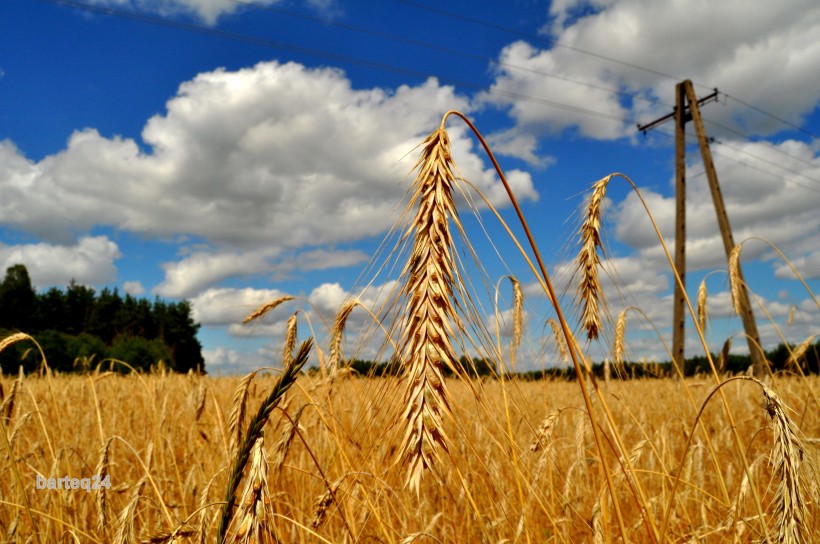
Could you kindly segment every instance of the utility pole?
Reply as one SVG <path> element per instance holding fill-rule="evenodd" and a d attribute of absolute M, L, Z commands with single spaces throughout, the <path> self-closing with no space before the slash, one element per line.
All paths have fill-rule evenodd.
<path fill-rule="evenodd" d="M 717 177 L 707 137 L 700 112 L 700 105 L 716 99 L 718 95 L 717 88 L 712 94 L 697 100 L 691 81 L 686 80 L 676 85 L 676 106 L 674 112 L 645 125 L 639 125 L 638 130 L 645 132 L 674 117 L 676 127 L 675 134 L 676 146 L 675 161 L 676 183 L 676 220 L 675 267 L 682 284 L 675 283 L 673 317 L 673 363 L 683 370 L 684 359 L 685 289 L 686 263 L 685 250 L 686 231 L 685 222 L 685 125 L 689 120 L 694 121 L 703 163 L 707 176 L 727 258 L 727 262 L 735 245 Z M 757 328 L 740 266 L 738 266 L 738 274 L 741 285 L 739 306 L 755 374 L 760 375 L 763 370 L 763 358 Z"/>

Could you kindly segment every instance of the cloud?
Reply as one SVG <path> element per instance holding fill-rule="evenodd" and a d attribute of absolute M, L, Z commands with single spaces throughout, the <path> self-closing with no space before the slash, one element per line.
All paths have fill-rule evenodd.
<path fill-rule="evenodd" d="M 820 279 L 820 250 L 802 256 L 792 259 L 792 264 L 804 280 Z M 785 263 L 779 261 L 775 267 L 775 276 L 780 279 L 796 279 L 793 270 Z"/>
<path fill-rule="evenodd" d="M 270 267 L 265 254 L 257 252 L 219 252 L 215 253 L 201 252 L 196 252 L 179 261 L 165 263 L 161 265 L 165 272 L 165 280 L 153 289 L 154 293 L 166 297 L 180 298 L 191 297 L 209 286 L 227 278 L 239 275 L 251 275 L 267 271 Z"/>
<path fill-rule="evenodd" d="M 209 25 L 215 25 L 219 18 L 228 15 L 234 14 L 243 7 L 243 3 L 232 0 L 95 0 L 94 3 L 106 5 L 116 8 L 126 7 L 135 11 L 149 11 L 165 17 L 176 16 L 183 14 L 194 16 Z M 333 4 L 333 1 L 310 0 L 307 5 L 318 8 L 324 8 L 323 4 Z M 258 0 L 255 4 L 259 6 L 267 6 L 277 4 L 281 0 Z M 327 7 L 323 11 L 329 11 L 331 7 Z"/>
<path fill-rule="evenodd" d="M 191 236 L 221 250 L 217 257 L 192 256 L 166 267 L 166 280 L 157 292 L 164 295 L 187 293 L 239 272 L 227 254 L 241 255 L 244 266 L 263 269 L 268 255 L 253 254 L 262 247 L 274 252 L 347 243 L 382 233 L 406 190 L 407 175 L 415 155 L 409 153 L 440 121 L 442 113 L 452 108 L 470 111 L 469 101 L 432 78 L 418 86 L 401 86 L 395 90 L 355 88 L 340 70 L 325 68 L 310 69 L 295 63 L 264 62 L 238 71 L 217 70 L 201 74 L 181 85 L 176 96 L 167 103 L 167 113 L 150 118 L 142 133 L 144 147 L 125 137 L 105 138 L 92 128 L 73 133 L 65 149 L 38 162 L 29 161 L 8 141 L 0 143 L 0 182 L 5 187 L 0 209 L 2 223 L 50 241 L 67 243 L 73 234 L 100 225 L 153 237 Z M 501 186 L 462 127 L 454 120 L 451 135 L 455 158 L 465 176 L 501 205 Z M 538 198 L 529 174 L 515 170 L 507 172 L 521 199 Z M 214 265 L 213 272 L 204 272 L 206 261 Z"/>
<path fill-rule="evenodd" d="M 144 294 L 146 290 L 140 281 L 126 281 L 123 285 L 123 290 L 128 294 L 134 296 L 138 296 Z"/>
<path fill-rule="evenodd" d="M 117 269 L 114 263 L 121 255 L 117 244 L 104 236 L 86 236 L 70 245 L 54 245 L 46 243 L 11 245 L 0 244 L 0 262 L 3 270 L 15 264 L 24 264 L 35 287 L 40 288 L 51 286 L 64 286 L 74 279 L 78 284 L 89 285 L 103 284 L 114 281 L 117 276 Z"/>
<path fill-rule="evenodd" d="M 165 274 L 165 280 L 153 289 L 154 293 L 164 297 L 181 298 L 189 298 L 226 279 L 234 277 L 247 277 L 268 274 L 277 279 L 285 278 L 297 271 L 320 270 L 352 266 L 367 260 L 368 256 L 358 250 L 338 250 L 318 249 L 301 252 L 282 252 L 276 248 L 244 251 L 222 251 L 218 249 L 200 250 L 186 255 L 178 261 L 162 263 Z"/>
<path fill-rule="evenodd" d="M 266 304 L 285 295 L 285 293 L 274 289 L 232 288 L 223 287 L 208 289 L 190 300 L 192 307 L 192 318 L 204 326 L 221 326 L 241 323 L 243 319 L 257 309 Z M 272 311 L 270 316 L 266 316 L 266 321 L 288 311 L 284 306 L 280 307 Z"/>
<path fill-rule="evenodd" d="M 735 243 L 740 243 L 750 237 L 761 237 L 776 245 L 786 254 L 807 265 L 811 263 L 809 256 L 815 250 L 817 233 L 820 228 L 820 216 L 816 212 L 820 204 L 820 191 L 807 179 L 820 179 L 820 159 L 806 143 L 786 141 L 775 146 L 766 143 L 744 142 L 729 142 L 715 147 L 715 165 Z M 704 175 L 687 181 L 687 270 L 725 267 L 726 257 L 712 197 Z M 615 236 L 651 262 L 661 265 L 666 261 L 644 208 L 636 194 L 631 193 L 614 208 Z M 675 196 L 663 196 L 651 190 L 641 190 L 644 198 L 665 239 L 670 251 L 674 251 Z M 743 260 L 756 258 L 772 252 L 762 243 L 744 243 Z M 772 162 L 777 161 L 783 168 L 776 177 L 758 169 L 750 157 Z M 691 169 L 699 169 L 697 162 Z M 620 183 L 616 178 L 610 183 Z"/>
<path fill-rule="evenodd" d="M 820 57 L 820 43 L 815 39 L 820 29 L 820 6 L 811 0 L 798 0 L 761 4 L 752 9 L 742 0 L 730 0 L 717 5 L 706 3 L 695 4 L 671 0 L 648 2 L 643 0 L 565 1 L 551 3 L 550 47 L 540 47 L 520 40 L 501 50 L 496 67 L 496 78 L 484 101 L 508 108 L 519 127 L 524 132 L 557 133 L 571 127 L 583 135 L 601 139 L 614 139 L 633 134 L 635 121 L 649 121 L 670 111 L 674 100 L 674 81 L 686 77 L 708 89 L 717 86 L 724 92 L 765 111 L 775 111 L 787 122 L 800 125 L 803 117 L 813 111 L 820 94 L 820 88 L 811 81 Z M 732 99 L 723 106 L 710 109 L 710 119 L 733 129 L 756 134 L 766 134 L 787 128 L 779 121 Z M 742 14 L 743 24 L 738 24 L 738 14 Z"/>

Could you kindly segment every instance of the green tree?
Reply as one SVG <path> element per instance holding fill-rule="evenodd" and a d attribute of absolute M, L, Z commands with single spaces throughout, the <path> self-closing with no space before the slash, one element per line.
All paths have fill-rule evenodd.
<path fill-rule="evenodd" d="M 162 361 L 168 366 L 172 359 L 172 353 L 169 347 L 158 339 L 148 339 L 137 336 L 118 336 L 114 341 L 109 355 L 114 358 L 127 363 L 138 370 L 144 371 L 149 370 L 155 365 Z"/>
<path fill-rule="evenodd" d="M 62 330 L 69 334 L 75 335 L 85 331 L 91 317 L 95 303 L 95 293 L 94 289 L 78 284 L 72 279 L 67 288 L 65 296 L 66 322 Z"/>
<path fill-rule="evenodd" d="M 32 286 L 28 272 L 25 266 L 21 264 L 16 264 L 7 268 L 5 277 L 0 287 L 0 328 L 15 329 L 29 331 L 33 323 L 36 303 L 36 292 Z"/>

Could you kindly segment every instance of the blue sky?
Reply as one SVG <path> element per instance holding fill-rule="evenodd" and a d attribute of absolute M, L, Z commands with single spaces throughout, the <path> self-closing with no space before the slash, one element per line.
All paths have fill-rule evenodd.
<path fill-rule="evenodd" d="M 757 235 L 778 244 L 816 292 L 820 275 L 820 79 L 820 7 L 814 1 L 698 3 L 663 0 L 465 2 L 316 0 L 241 2 L 234 0 L 8 0 L 0 10 L 0 266 L 25 263 L 37 288 L 66 285 L 71 279 L 98 289 L 108 286 L 140 296 L 192 301 L 209 371 L 227 374 L 277 362 L 287 318 L 299 310 L 301 337 L 309 335 L 308 319 L 323 343 L 325 326 L 348 295 L 375 302 L 394 278 L 362 274 L 394 220 L 409 182 L 414 148 L 451 108 L 465 112 L 488 138 L 512 182 L 559 289 L 566 286 L 580 207 L 590 184 L 612 172 L 626 173 L 641 189 L 672 248 L 674 216 L 672 124 L 641 136 L 634 126 L 671 112 L 676 82 L 691 78 L 700 97 L 718 87 L 720 100 L 702 107 L 736 242 Z M 671 283 L 668 268 L 636 199 L 623 182 L 612 181 L 604 215 L 606 244 L 619 281 L 605 284 L 613 317 L 628 304 L 638 304 L 670 341 Z M 714 350 L 743 329 L 731 312 L 722 246 L 690 122 L 688 158 L 688 291 L 693 295 L 706 274 L 711 322 L 707 339 Z M 763 344 L 776 345 L 779 332 L 794 343 L 820 332 L 817 304 L 764 244 L 751 241 L 743 249 L 746 279 L 775 324 L 758 311 Z M 519 360 L 525 369 L 556 361 L 551 347 L 541 356 L 543 321 L 552 316 L 523 262 L 487 212 L 480 214 L 499 251 L 494 250 L 476 221 L 465 212 L 465 226 L 491 282 L 512 273 L 525 285 L 527 334 Z M 510 216 L 497 180 L 462 124 L 449 120 L 455 160 L 465 175 Z M 635 316 L 628 329 L 631 356 L 666 359 L 662 343 Z M 378 339 L 357 340 L 357 330 L 368 328 L 365 312 L 352 314 L 345 352 L 367 358 L 377 353 Z M 285 293 L 299 297 L 252 327 L 238 323 L 258 306 Z M 597 360 L 609 351 L 609 333 L 589 350 Z M 687 355 L 698 353 L 694 336 L 689 334 Z M 735 337 L 734 352 L 747 351 L 742 337 Z"/>

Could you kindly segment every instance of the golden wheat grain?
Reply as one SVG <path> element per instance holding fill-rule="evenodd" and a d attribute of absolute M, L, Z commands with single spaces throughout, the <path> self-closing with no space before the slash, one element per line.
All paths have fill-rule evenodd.
<path fill-rule="evenodd" d="M 601 325 L 600 305 L 603 301 L 598 271 L 601 262 L 597 250 L 602 247 L 600 230 L 601 220 L 601 209 L 607 185 L 612 176 L 608 176 L 593 184 L 593 190 L 587 206 L 587 214 L 580 230 L 581 240 L 581 248 L 577 257 L 577 267 L 581 277 L 577 292 L 582 308 L 581 324 L 590 340 L 598 337 Z"/>
<path fill-rule="evenodd" d="M 272 412 L 277 406 L 283 397 L 295 382 L 299 373 L 307 361 L 314 341 L 310 338 L 300 346 L 294 358 L 283 370 L 270 392 L 260 405 L 256 413 L 249 421 L 247 430 L 235 452 L 229 475 L 225 498 L 221 508 L 217 530 L 217 537 L 219 541 L 224 539 L 230 522 L 236 500 L 236 492 L 239 486 L 244 471 L 250 458 L 252 449 L 257 440 L 262 436 L 263 429 L 269 420 Z"/>
<path fill-rule="evenodd" d="M 547 416 L 541 423 L 536 431 L 534 439 L 530 446 L 530 450 L 533 452 L 537 452 L 546 444 L 550 442 L 557 421 L 561 411 L 554 411 Z"/>
<path fill-rule="evenodd" d="M 97 532 L 102 535 L 107 535 L 108 527 L 107 504 L 107 485 L 101 485 L 97 493 L 97 501 L 96 499 L 98 513 L 97 520 Z M 96 475 L 102 483 L 107 479 L 108 475 L 110 447 L 114 437 L 107 439 L 100 451 L 100 456 L 95 471 Z"/>
<path fill-rule="evenodd" d="M 258 371 L 252 371 L 241 380 L 234 393 L 232 404 L 232 409 L 229 420 L 229 432 L 231 440 L 230 445 L 230 451 L 235 452 L 242 440 L 243 427 L 245 416 L 247 399 L 250 385 L 255 376 Z"/>
<path fill-rule="evenodd" d="M 332 376 L 335 376 L 340 361 L 341 355 L 342 336 L 348 318 L 355 306 L 359 304 L 357 300 L 347 300 L 340 308 L 335 318 L 331 331 L 331 339 L 329 355 L 330 359 L 330 371 Z"/>
<path fill-rule="evenodd" d="M 297 313 L 295 312 L 287 321 L 285 338 L 282 355 L 283 366 L 289 365 L 293 357 L 293 351 L 295 347 L 297 339 Z"/>
<path fill-rule="evenodd" d="M 708 317 L 707 312 L 707 297 L 708 295 L 705 278 L 699 284 L 697 299 L 697 314 L 698 324 L 701 331 L 705 331 L 707 321 Z"/>
<path fill-rule="evenodd" d="M 294 299 L 294 297 L 286 295 L 278 298 L 260 307 L 249 315 L 243 320 L 243 324 L 246 324 L 263 316 L 283 303 Z"/>
<path fill-rule="evenodd" d="M 805 355 L 808 349 L 815 337 L 815 335 L 811 335 L 803 342 L 795 348 L 786 363 L 786 367 L 792 364 L 799 367 L 799 362 Z"/>
<path fill-rule="evenodd" d="M 614 364 L 618 367 L 622 364 L 625 344 L 625 333 L 627 321 L 626 315 L 627 309 L 624 309 L 619 313 L 616 324 L 613 350 Z"/>
<path fill-rule="evenodd" d="M 9 394 L 0 405 L 0 416 L 5 420 L 10 421 L 12 417 L 15 405 L 15 402 L 20 388 L 22 384 L 23 375 L 21 371 L 12 386 L 12 388 Z"/>
<path fill-rule="evenodd" d="M 774 445 L 772 459 L 775 473 L 779 479 L 774 499 L 775 515 L 775 530 L 777 534 L 777 541 L 786 544 L 804 544 L 810 541 L 806 525 L 808 520 L 806 491 L 800 470 L 804 460 L 805 451 L 794 425 L 788 416 L 785 407 L 777 394 L 762 382 L 758 382 L 763 389 L 767 412 L 772 421 Z"/>
<path fill-rule="evenodd" d="M 341 477 L 327 486 L 327 490 L 317 498 L 314 508 L 313 518 L 311 523 L 311 527 L 314 531 L 319 529 L 326 519 L 327 511 L 334 501 L 339 487 L 346 475 Z"/>
<path fill-rule="evenodd" d="M 787 325 L 789 325 L 790 326 L 794 324 L 794 320 L 797 307 L 796 304 L 792 304 L 789 310 L 787 321 Z"/>
<path fill-rule="evenodd" d="M 278 474 L 280 473 L 291 444 L 299 428 L 299 421 L 305 409 L 305 405 L 302 405 L 292 417 L 286 418 L 278 439 L 274 447 L 273 468 L 274 473 Z"/>
<path fill-rule="evenodd" d="M 190 537 L 194 536 L 196 532 L 192 530 L 186 530 L 178 528 L 172 532 L 161 532 L 142 542 L 144 544 L 172 544 L 178 542 L 185 542 Z"/>
<path fill-rule="evenodd" d="M 147 481 L 147 477 L 142 477 L 136 485 L 126 506 L 119 514 L 116 525 L 117 531 L 113 540 L 114 544 L 131 544 L 137 542 L 137 537 L 135 529 L 135 520 L 136 510 L 142 490 Z"/>
<path fill-rule="evenodd" d="M 207 388 L 204 382 L 200 381 L 197 387 L 196 394 L 194 402 L 195 412 L 195 421 L 199 421 L 205 408 Z"/>
<path fill-rule="evenodd" d="M 523 331 L 523 307 L 524 297 L 520 282 L 513 276 L 509 276 L 513 287 L 513 345 L 517 348 L 521 342 Z"/>
<path fill-rule="evenodd" d="M 273 533 L 272 526 L 273 515 L 271 509 L 271 501 L 268 489 L 268 464 L 264 448 L 264 435 L 260 435 L 254 443 L 250 453 L 250 460 L 244 488 L 239 501 L 239 507 L 234 515 L 232 522 L 233 526 L 229 525 L 228 533 L 232 536 L 231 541 L 240 544 L 266 544 L 278 542 Z"/>
<path fill-rule="evenodd" d="M 0 340 L 0 353 L 9 346 L 17 342 L 28 339 L 32 339 L 29 335 L 21 332 L 19 332 L 8 336 Z"/>
<path fill-rule="evenodd" d="M 564 336 L 560 326 L 553 318 L 549 318 L 547 321 L 551 328 L 553 333 L 553 337 L 560 355 L 564 363 L 569 362 L 569 354 L 566 339 Z"/>
<path fill-rule="evenodd" d="M 727 364 L 732 343 L 732 337 L 728 337 L 723 346 L 718 360 L 717 369 L 719 373 L 725 372 L 726 366 Z"/>
<path fill-rule="evenodd" d="M 406 370 L 406 385 L 402 418 L 406 423 L 399 456 L 408 469 L 407 485 L 418 493 L 422 472 L 431 467 L 439 456 L 439 448 L 447 451 L 447 439 L 443 429 L 442 415 L 450 413 L 449 399 L 442 372 L 442 364 L 455 370 L 456 357 L 450 338 L 453 334 L 453 326 L 459 327 L 459 320 L 455 312 L 453 291 L 456 274 L 453 254 L 454 250 L 448 220 L 457 216 L 452 193 L 455 180 L 449 139 L 443 125 L 424 140 L 421 156 L 416 166 L 418 171 L 412 187 L 411 205 L 417 205 L 416 213 L 408 232 L 414 234 L 413 246 L 402 276 L 401 294 L 405 299 L 401 329 L 400 351 Z"/>
<path fill-rule="evenodd" d="M 741 301 L 741 289 L 743 289 L 740 278 L 740 268 L 739 262 L 742 245 L 736 245 L 730 253 L 728 261 L 728 272 L 731 290 L 734 311 L 736 315 L 740 315 L 742 312 Z"/>

